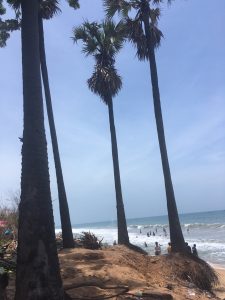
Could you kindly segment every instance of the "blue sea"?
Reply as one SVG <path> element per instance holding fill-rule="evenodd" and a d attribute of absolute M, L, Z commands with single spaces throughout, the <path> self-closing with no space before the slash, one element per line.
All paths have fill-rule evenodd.
<path fill-rule="evenodd" d="M 180 216 L 181 225 L 185 240 L 191 247 L 195 242 L 200 257 L 215 266 L 225 268 L 225 210 L 217 211 L 194 213 L 182 214 Z M 170 240 L 169 233 L 168 220 L 167 216 L 159 216 L 155 217 L 150 217 L 130 219 L 127 220 L 128 230 L 131 243 L 139 246 L 148 251 L 150 255 L 154 255 L 154 245 L 157 240 L 161 246 L 162 253 L 166 253 L 167 245 Z M 73 232 L 75 236 L 78 235 L 84 231 L 90 231 L 100 238 L 103 238 L 103 242 L 112 245 L 113 241 L 117 240 L 117 229 L 115 220 L 110 222 L 87 223 L 73 226 Z M 60 229 L 56 229 L 56 233 L 60 232 Z M 146 234 L 151 232 L 149 238 Z M 147 244 L 147 249 L 145 246 L 145 241 Z M 155 236 L 152 235 L 154 231 Z"/>

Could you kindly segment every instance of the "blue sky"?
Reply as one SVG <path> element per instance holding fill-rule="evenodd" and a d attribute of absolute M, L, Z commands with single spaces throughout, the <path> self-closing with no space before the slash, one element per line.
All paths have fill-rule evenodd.
<path fill-rule="evenodd" d="M 177 0 L 168 8 L 166 4 L 162 6 L 162 15 L 159 25 L 165 36 L 157 53 L 157 59 L 160 89 L 166 137 L 172 176 L 178 208 L 180 212 L 190 212 L 225 209 L 225 70 L 225 0 L 217 0 L 214 5 L 208 0 L 189 1 Z M 116 215 L 115 197 L 109 126 L 107 108 L 100 99 L 88 90 L 86 81 L 91 75 L 93 68 L 93 59 L 84 57 L 81 51 L 81 45 L 74 45 L 71 39 L 73 26 L 79 25 L 85 20 L 102 20 L 104 16 L 101 0 L 81 0 L 81 10 L 74 11 L 66 5 L 65 1 L 61 1 L 62 14 L 45 23 L 46 50 L 58 138 L 72 222 L 76 223 L 109 220 L 115 219 Z M 135 49 L 128 43 L 117 57 L 117 68 L 123 79 L 123 89 L 114 100 L 115 120 L 117 133 L 123 194 L 127 218 L 166 214 L 166 203 L 163 177 L 155 124 L 148 63 L 138 61 L 135 57 Z M 22 134 L 22 97 L 20 32 L 13 34 L 6 48 L 0 50 L 0 74 L 1 90 L 0 113 L 0 199 L 6 199 L 11 192 L 19 189 L 21 166 L 21 144 L 18 139 Z M 48 128 L 46 121 L 52 194 L 56 224 L 59 224 L 56 181 Z"/>

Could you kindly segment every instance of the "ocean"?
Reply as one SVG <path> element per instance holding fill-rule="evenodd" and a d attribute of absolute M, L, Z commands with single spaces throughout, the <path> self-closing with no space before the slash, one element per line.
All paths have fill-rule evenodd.
<path fill-rule="evenodd" d="M 184 214 L 180 214 L 181 225 L 185 240 L 191 247 L 196 244 L 199 256 L 208 262 L 218 267 L 225 268 L 225 210 L 220 211 L 216 211 Z M 130 242 L 141 247 L 147 251 L 150 255 L 154 255 L 154 247 L 156 240 L 161 245 L 162 253 L 167 253 L 167 245 L 170 240 L 167 216 L 158 216 L 156 217 L 150 217 L 131 219 L 127 219 L 128 231 L 130 239 Z M 89 231 L 93 233 L 101 239 L 103 238 L 103 242 L 112 245 L 115 240 L 117 240 L 117 230 L 115 221 L 109 222 L 87 223 L 73 226 L 73 232 L 75 236 L 84 231 Z M 56 233 L 60 232 L 60 228 L 56 228 Z M 151 232 L 149 238 L 146 234 Z M 147 243 L 147 247 L 145 247 L 145 243 Z M 155 236 L 152 235 L 154 231 Z"/>

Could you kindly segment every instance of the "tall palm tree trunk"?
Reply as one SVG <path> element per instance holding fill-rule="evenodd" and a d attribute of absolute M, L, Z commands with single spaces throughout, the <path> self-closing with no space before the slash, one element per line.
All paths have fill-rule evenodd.
<path fill-rule="evenodd" d="M 22 156 L 21 193 L 21 201 L 19 207 L 18 249 L 17 254 L 16 287 L 15 300 L 29 300 L 33 299 L 40 300 L 63 300 L 64 296 L 60 274 L 55 238 L 53 214 L 51 198 L 48 166 L 47 147 L 44 125 L 43 102 L 42 98 L 40 68 L 39 42 L 38 23 L 38 9 L 39 5 L 38 0 L 24 0 L 21 2 L 22 8 L 22 55 L 24 114 L 24 122 Z"/>
<path fill-rule="evenodd" d="M 168 216 L 169 220 L 170 230 L 170 234 L 172 249 L 174 252 L 185 251 L 185 244 L 182 232 L 177 208 L 175 198 L 173 186 L 171 176 L 170 169 L 167 152 L 164 130 L 160 98 L 160 94 L 159 90 L 157 70 L 155 55 L 154 47 L 151 38 L 150 25 L 149 20 L 149 16 L 150 15 L 146 14 L 144 21 L 145 32 L 147 40 L 149 55 L 150 71 L 151 75 L 152 89 L 153 94 L 154 108 L 157 130 L 162 163 L 165 185 L 167 201 Z"/>
<path fill-rule="evenodd" d="M 58 145 L 56 130 L 55 125 L 52 105 L 50 89 L 49 84 L 48 73 L 46 59 L 44 38 L 43 21 L 42 17 L 39 14 L 39 37 L 40 53 L 40 57 L 42 76 L 44 87 L 47 111 L 50 130 L 53 151 L 55 166 L 57 182 L 59 202 L 60 214 L 62 231 L 63 247 L 66 248 L 74 248 L 74 243 L 72 230 L 68 205 L 66 193 L 63 176 Z"/>
<path fill-rule="evenodd" d="M 130 245 L 129 244 L 129 237 L 128 235 L 126 219 L 124 207 L 122 193 L 120 175 L 119 163 L 118 154 L 117 141 L 114 120 L 113 105 L 112 98 L 110 98 L 108 102 L 107 100 L 108 106 L 109 117 L 110 129 L 111 137 L 112 153 L 114 172 L 114 178 L 116 195 L 117 211 L 118 236 L 118 244 Z"/>

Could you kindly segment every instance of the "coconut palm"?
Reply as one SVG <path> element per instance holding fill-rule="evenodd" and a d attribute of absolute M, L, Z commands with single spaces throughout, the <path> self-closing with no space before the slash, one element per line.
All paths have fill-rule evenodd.
<path fill-rule="evenodd" d="M 91 77 L 87 82 L 89 87 L 92 92 L 98 95 L 108 108 L 110 128 L 112 149 L 112 153 L 114 172 L 114 176 L 116 196 L 117 212 L 118 236 L 118 243 L 121 244 L 129 245 L 129 240 L 124 207 L 122 193 L 120 175 L 118 153 L 116 133 L 114 122 L 113 104 L 112 100 L 118 93 L 122 86 L 122 81 L 120 76 L 119 76 L 115 67 L 115 57 L 121 48 L 124 41 L 124 35 L 122 22 L 116 25 L 111 21 L 106 21 L 101 24 L 94 22 L 92 23 L 86 22 L 82 25 L 74 29 L 73 38 L 76 43 L 80 39 L 83 43 L 83 52 L 88 56 L 93 56 L 95 61 L 94 71 Z"/>
<path fill-rule="evenodd" d="M 41 83 L 40 64 L 39 41 L 38 19 L 39 3 L 37 0 L 23 0 L 21 4 L 22 16 L 22 25 L 21 29 L 22 37 L 22 59 L 23 81 L 23 95 L 24 121 L 22 155 L 21 194 L 21 201 L 19 207 L 19 218 L 18 241 L 17 259 L 16 282 L 16 300 L 46 299 L 53 300 L 64 300 L 64 293 L 59 268 L 55 238 L 53 214 L 50 189 L 46 136 L 45 135 L 43 105 Z"/>
<path fill-rule="evenodd" d="M 160 150 L 163 170 L 165 184 L 170 231 L 170 235 L 173 251 L 185 251 L 185 245 L 178 214 L 170 170 L 166 145 L 163 121 L 160 99 L 156 60 L 155 57 L 155 49 L 159 47 L 162 36 L 162 32 L 157 28 L 157 24 L 160 14 L 160 9 L 156 6 L 163 0 L 131 0 L 127 1 L 123 0 L 104 0 L 107 16 L 112 17 L 117 12 L 119 13 L 126 24 L 128 39 L 136 46 L 137 52 L 137 56 L 139 60 L 149 60 L 153 96 L 155 116 Z"/>

